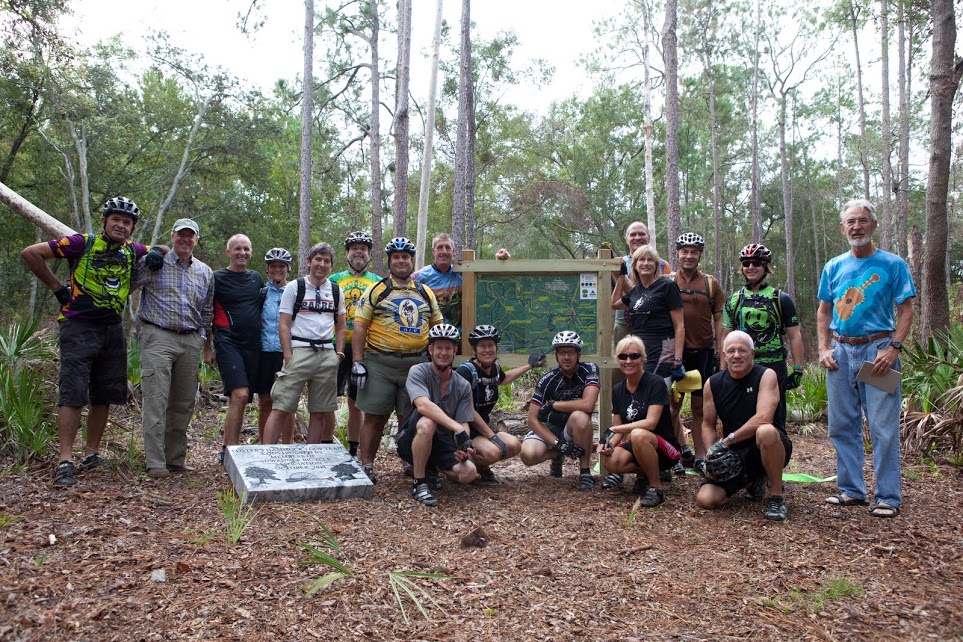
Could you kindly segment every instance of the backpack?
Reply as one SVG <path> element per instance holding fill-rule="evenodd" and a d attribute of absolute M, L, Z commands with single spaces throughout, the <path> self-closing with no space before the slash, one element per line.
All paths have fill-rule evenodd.
<path fill-rule="evenodd" d="M 685 294 L 694 295 L 702 295 L 708 298 L 710 305 L 710 310 L 715 308 L 715 298 L 712 294 L 712 285 L 714 281 L 713 277 L 705 273 L 704 272 L 705 286 L 705 291 L 701 291 L 689 289 L 684 289 L 680 287 L 680 292 Z M 673 272 L 669 276 L 678 286 L 677 277 L 677 273 Z"/>
<path fill-rule="evenodd" d="M 385 277 L 369 289 L 369 292 L 373 292 L 376 287 L 381 284 L 385 284 L 386 286 L 383 291 L 379 294 L 375 300 L 371 300 L 372 306 L 376 307 L 395 289 L 411 290 L 417 292 L 418 294 L 429 307 L 432 310 L 437 310 L 437 303 L 432 307 L 432 299 L 423 283 L 414 280 L 415 288 L 410 288 L 406 287 L 398 288 L 393 285 L 390 277 Z"/>
<path fill-rule="evenodd" d="M 783 312 L 781 300 L 781 290 L 778 288 L 774 288 L 774 293 L 772 299 L 773 304 L 772 308 L 775 313 L 774 316 L 780 335 L 785 335 L 786 331 L 783 321 Z M 742 309 L 745 299 L 745 288 L 739 289 L 739 297 L 735 309 L 736 313 Z"/>
<path fill-rule="evenodd" d="M 301 309 L 306 291 L 306 282 L 304 277 L 298 277 L 296 280 L 297 293 L 292 313 L 292 323 Z M 331 280 L 332 294 L 334 305 L 333 315 L 337 316 L 338 310 L 340 306 L 341 294 L 340 286 Z M 261 290 L 266 294 L 266 287 Z"/>

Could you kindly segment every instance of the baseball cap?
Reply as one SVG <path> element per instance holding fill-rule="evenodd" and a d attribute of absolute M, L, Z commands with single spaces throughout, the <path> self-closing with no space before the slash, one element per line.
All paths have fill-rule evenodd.
<path fill-rule="evenodd" d="M 199 237 L 200 235 L 199 228 L 196 222 L 190 219 L 183 218 L 175 221 L 172 228 L 172 232 L 177 232 L 184 229 L 190 229 Z"/>

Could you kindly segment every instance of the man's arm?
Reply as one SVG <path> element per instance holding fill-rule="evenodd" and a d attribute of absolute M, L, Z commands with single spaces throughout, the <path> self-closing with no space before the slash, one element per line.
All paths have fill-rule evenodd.
<path fill-rule="evenodd" d="M 352 343 L 353 361 L 358 362 L 364 362 L 364 350 L 366 343 L 366 338 L 368 326 L 367 322 L 361 320 L 356 317 L 354 324 Z"/>
<path fill-rule="evenodd" d="M 293 355 L 293 350 L 291 342 L 291 327 L 294 315 L 283 312 L 279 312 L 279 337 L 282 349 L 283 358 L 286 366 L 288 364 Z"/>
<path fill-rule="evenodd" d="M 703 421 L 702 425 L 703 439 L 703 443 L 707 445 L 715 443 L 718 438 L 716 427 L 717 419 L 717 413 L 711 388 L 710 382 L 706 381 L 703 390 Z"/>
<path fill-rule="evenodd" d="M 897 326 L 893 336 L 893 341 L 902 343 L 908 335 L 911 328 L 913 313 L 912 297 L 905 300 L 897 306 Z M 889 346 L 887 349 L 878 353 L 874 361 L 873 374 L 878 375 L 882 375 L 895 364 L 901 351 Z"/>
<path fill-rule="evenodd" d="M 767 368 L 760 381 L 755 414 L 742 426 L 731 433 L 733 443 L 753 438 L 757 429 L 763 425 L 772 424 L 774 416 L 780 400 L 780 396 L 777 377 L 774 371 Z"/>
<path fill-rule="evenodd" d="M 594 411 L 600 391 L 599 387 L 595 385 L 586 385 L 580 398 L 572 400 L 556 401 L 553 404 L 553 409 L 557 411 L 569 413 L 577 411 L 584 412 L 591 415 Z"/>
<path fill-rule="evenodd" d="M 42 242 L 25 247 L 21 252 L 21 256 L 30 271 L 49 289 L 55 293 L 64 286 L 50 269 L 46 262 L 55 257 L 47 242 Z"/>
<path fill-rule="evenodd" d="M 717 356 L 720 362 L 720 369 L 722 364 L 723 353 L 722 349 L 724 336 L 723 334 L 722 319 L 722 312 L 721 311 L 713 313 L 713 322 L 715 342 L 715 348 Z"/>
<path fill-rule="evenodd" d="M 474 417 L 472 422 L 475 432 L 485 437 L 490 439 L 495 436 L 495 432 L 491 428 L 484 420 L 477 411 L 477 410 L 473 408 L 473 415 Z"/>
<path fill-rule="evenodd" d="M 538 412 L 541 407 L 531 402 L 529 406 L 527 426 L 550 447 L 555 441 L 556 437 L 538 418 Z"/>
<path fill-rule="evenodd" d="M 833 358 L 833 351 L 830 344 L 831 338 L 830 326 L 833 316 L 832 303 L 821 300 L 817 311 L 817 327 L 819 362 L 820 366 L 832 370 L 838 369 L 838 365 Z"/>
<path fill-rule="evenodd" d="M 794 366 L 804 366 L 804 349 L 800 326 L 791 326 L 786 328 L 789 340 L 791 356 Z"/>
<path fill-rule="evenodd" d="M 674 355 L 676 359 L 674 365 L 679 365 L 684 353 L 685 339 L 684 314 L 684 309 L 681 307 L 670 311 L 670 315 L 674 329 Z"/>
<path fill-rule="evenodd" d="M 343 355 L 346 338 L 346 323 L 344 314 L 338 314 L 335 318 L 335 349 L 337 354 Z"/>
<path fill-rule="evenodd" d="M 453 433 L 458 433 L 467 430 L 467 424 L 459 422 L 448 416 L 438 405 L 433 402 L 426 396 L 420 396 L 411 401 L 420 415 L 433 421 L 436 425 Z"/>

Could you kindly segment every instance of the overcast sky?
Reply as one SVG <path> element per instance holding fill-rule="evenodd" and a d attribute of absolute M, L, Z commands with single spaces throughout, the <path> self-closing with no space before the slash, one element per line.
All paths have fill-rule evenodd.
<path fill-rule="evenodd" d="M 74 15 L 65 25 L 76 30 L 78 41 L 87 44 L 123 32 L 125 41 L 139 51 L 146 51 L 147 45 L 137 46 L 153 28 L 167 30 L 175 44 L 185 49 L 202 53 L 209 63 L 227 68 L 237 76 L 269 90 L 277 78 L 293 79 L 301 74 L 304 3 L 296 0 L 261 0 L 268 18 L 264 27 L 251 39 L 240 34 L 236 25 L 239 12 L 246 9 L 251 0 L 72 0 Z M 621 4 L 618 0 L 475 0 L 471 15 L 478 28 L 472 37 L 489 39 L 499 31 L 514 30 L 520 42 L 515 61 L 517 66 L 536 58 L 543 58 L 556 68 L 555 78 L 550 86 L 537 91 L 529 87 L 517 89 L 505 96 L 505 100 L 537 113 L 545 113 L 550 103 L 577 94 L 584 96 L 592 91 L 577 63 L 578 58 L 596 48 L 592 33 L 593 22 L 617 13 Z M 433 35 L 436 6 L 435 0 L 414 0 L 411 87 L 414 94 L 422 99 L 428 94 L 430 48 Z M 444 0 L 444 16 L 455 31 L 458 27 L 461 7 L 459 0 Z M 383 33 L 382 46 L 393 59 L 396 45 L 393 35 Z M 315 0 L 316 12 L 323 9 L 325 0 Z M 316 49 L 316 62 L 322 53 Z"/>

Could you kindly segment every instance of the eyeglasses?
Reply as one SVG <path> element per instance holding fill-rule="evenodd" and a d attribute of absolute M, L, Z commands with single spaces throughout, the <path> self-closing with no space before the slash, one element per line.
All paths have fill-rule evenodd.
<path fill-rule="evenodd" d="M 638 352 L 631 353 L 621 353 L 616 356 L 619 361 L 634 360 L 632 361 L 641 359 L 642 354 Z"/>
<path fill-rule="evenodd" d="M 741 261 L 743 267 L 762 267 L 766 263 L 757 259 L 745 259 Z"/>
<path fill-rule="evenodd" d="M 738 355 L 747 355 L 753 352 L 747 348 L 741 347 L 732 347 L 724 350 L 724 353 L 729 356 Z"/>

